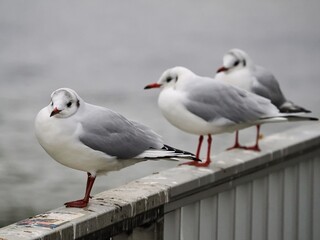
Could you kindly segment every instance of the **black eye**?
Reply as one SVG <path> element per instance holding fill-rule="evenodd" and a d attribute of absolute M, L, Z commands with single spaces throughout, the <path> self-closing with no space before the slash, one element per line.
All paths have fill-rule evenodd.
<path fill-rule="evenodd" d="M 67 103 L 67 106 L 68 108 L 72 106 L 72 102 L 71 101 Z"/>
<path fill-rule="evenodd" d="M 234 62 L 234 66 L 236 66 L 241 62 L 238 60 Z"/>
<path fill-rule="evenodd" d="M 53 101 L 51 101 L 51 106 L 53 106 Z"/>
<path fill-rule="evenodd" d="M 178 76 L 175 77 L 169 76 L 166 78 L 166 82 L 168 83 L 172 81 L 173 80 L 175 80 L 177 83 L 178 77 Z"/>

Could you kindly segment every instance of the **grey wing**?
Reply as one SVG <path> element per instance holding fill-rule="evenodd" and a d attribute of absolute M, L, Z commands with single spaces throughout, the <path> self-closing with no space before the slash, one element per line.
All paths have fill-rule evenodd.
<path fill-rule="evenodd" d="M 143 131 L 144 137 L 144 141 L 147 142 L 150 147 L 148 148 L 157 149 L 162 149 L 164 145 L 162 139 L 160 135 L 159 135 L 150 128 L 147 126 L 135 121 L 131 121 L 132 124 L 141 131 Z"/>
<path fill-rule="evenodd" d="M 221 120 L 224 122 L 229 122 L 230 124 L 254 121 L 261 118 L 269 116 L 274 116 L 278 114 L 278 111 L 276 107 L 272 105 L 270 101 L 257 95 L 223 82 L 213 79 L 209 79 L 206 84 L 195 84 L 185 103 L 186 108 L 193 113 L 207 121 Z"/>
<path fill-rule="evenodd" d="M 273 74 L 262 67 L 256 66 L 254 73 L 255 79 L 252 87 L 252 91 L 257 94 L 266 98 L 270 99 L 273 104 L 283 113 L 310 113 L 311 111 L 293 103 L 292 101 L 288 101 L 285 97 L 280 88 L 280 86 Z"/>
<path fill-rule="evenodd" d="M 100 108 L 99 109 L 91 112 L 90 116 L 85 117 L 81 123 L 82 127 L 82 131 L 79 137 L 80 142 L 93 149 L 121 159 L 125 159 L 132 158 L 151 148 L 157 148 L 161 144 L 158 136 L 151 130 L 147 127 L 141 124 L 127 120 L 125 117 L 108 109 Z"/>
<path fill-rule="evenodd" d="M 286 102 L 286 99 L 280 88 L 279 82 L 277 80 L 272 73 L 265 69 L 265 68 L 258 66 L 257 65 L 253 72 L 255 79 L 252 86 L 252 92 L 264 97 L 270 99 L 273 104 L 279 108 Z"/>

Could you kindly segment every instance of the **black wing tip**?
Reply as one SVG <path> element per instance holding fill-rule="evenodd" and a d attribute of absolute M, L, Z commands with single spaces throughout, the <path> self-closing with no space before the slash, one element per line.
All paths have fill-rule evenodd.
<path fill-rule="evenodd" d="M 289 106 L 287 105 L 281 105 L 283 106 L 279 107 L 279 111 L 282 113 L 311 113 L 313 112 L 309 110 L 302 107 L 298 106 L 294 104 L 290 101 L 289 100 L 290 105 Z"/>
<path fill-rule="evenodd" d="M 164 144 L 162 148 L 163 150 L 172 151 L 176 153 L 188 155 L 190 155 L 189 159 L 190 158 L 192 160 L 200 162 L 203 160 L 196 158 L 194 154 L 190 152 L 178 149 L 165 144 Z"/>
<path fill-rule="evenodd" d="M 289 120 L 292 120 L 290 119 L 295 120 L 295 119 L 298 120 L 304 120 L 315 121 L 319 121 L 319 118 L 315 117 L 311 117 L 296 115 L 286 115 L 288 116 L 283 116 L 285 117 Z"/>
<path fill-rule="evenodd" d="M 313 117 L 309 117 L 309 120 L 314 121 L 319 121 L 319 118 Z"/>
<path fill-rule="evenodd" d="M 192 159 L 193 161 L 202 162 L 202 160 L 195 157 L 192 157 Z"/>
<path fill-rule="evenodd" d="M 294 109 L 282 108 L 280 109 L 279 109 L 281 113 L 312 113 L 312 111 L 305 109 Z"/>

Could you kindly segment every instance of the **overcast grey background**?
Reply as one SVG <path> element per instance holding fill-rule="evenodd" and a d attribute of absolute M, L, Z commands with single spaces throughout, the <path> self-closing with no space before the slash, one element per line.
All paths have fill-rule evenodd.
<path fill-rule="evenodd" d="M 254 61 L 272 70 L 278 78 L 287 97 L 303 106 L 312 110 L 315 117 L 320 115 L 319 79 L 320 47 L 319 15 L 320 4 L 318 0 L 311 1 L 273 0 L 264 2 L 251 0 L 237 1 L 173 1 L 165 0 L 154 2 L 145 0 L 131 1 L 100 1 L 96 0 L 84 1 L 23 1 L 1 0 L 0 5 L 0 199 L 0 226 L 60 206 L 67 201 L 83 197 L 86 174 L 65 167 L 52 160 L 38 144 L 33 131 L 33 121 L 38 111 L 49 103 L 51 91 L 61 87 L 69 87 L 74 89 L 88 102 L 108 107 L 123 114 L 129 118 L 146 124 L 162 135 L 165 142 L 176 147 L 195 152 L 197 136 L 184 133 L 170 125 L 162 116 L 157 106 L 158 90 L 143 91 L 145 84 L 157 81 L 162 72 L 167 68 L 179 65 L 187 67 L 200 75 L 214 76 L 216 70 L 221 64 L 222 55 L 228 50 L 235 47 L 242 48 L 250 54 Z M 166 168 L 176 166 L 175 162 L 160 161 L 139 164 L 98 178 L 93 190 L 93 194 L 113 187 Z M 233 134 L 224 134 L 213 138 L 212 154 L 220 152 L 233 143 Z M 304 123 L 264 125 L 262 131 L 266 136 Z M 246 142 L 254 141 L 254 128 L 241 133 L 241 141 Z"/>

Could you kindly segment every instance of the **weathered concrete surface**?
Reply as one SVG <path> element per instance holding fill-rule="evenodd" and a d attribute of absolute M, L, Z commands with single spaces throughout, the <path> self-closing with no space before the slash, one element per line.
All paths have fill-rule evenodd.
<path fill-rule="evenodd" d="M 233 185 L 249 176 L 263 170 L 287 164 L 293 159 L 300 158 L 307 154 L 313 153 L 320 148 L 320 123 L 304 126 L 281 133 L 267 137 L 261 141 L 261 153 L 238 150 L 226 152 L 213 157 L 214 163 L 208 168 L 199 168 L 187 166 L 182 166 L 174 168 L 133 181 L 123 186 L 100 193 L 94 196 L 87 208 L 79 209 L 62 207 L 27 219 L 0 229 L 0 240 L 52 239 L 56 240 L 63 239 L 102 239 L 123 232 L 124 236 L 130 234 L 135 227 L 140 226 L 150 228 L 155 221 L 157 226 L 161 225 L 161 217 L 167 212 L 189 202 L 195 201 L 201 197 L 211 195 Z M 141 231 L 134 230 L 133 234 L 142 235 Z"/>

